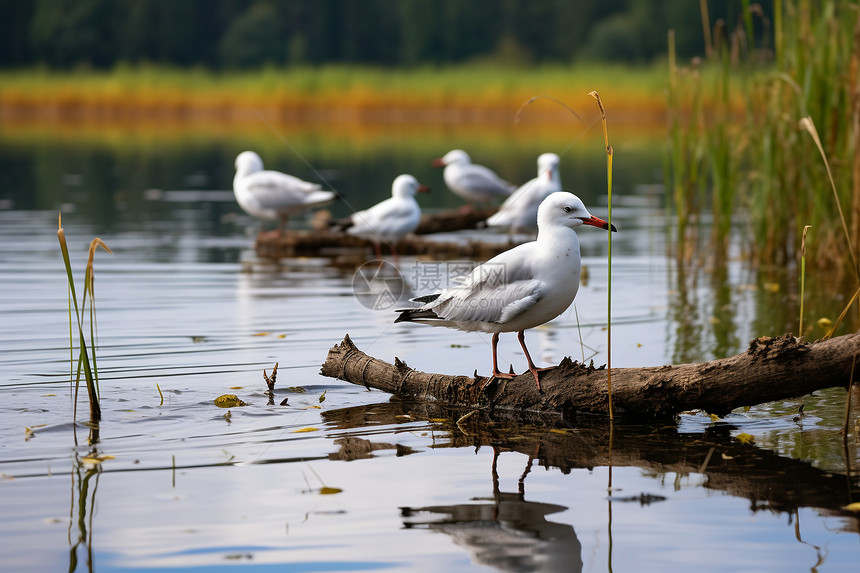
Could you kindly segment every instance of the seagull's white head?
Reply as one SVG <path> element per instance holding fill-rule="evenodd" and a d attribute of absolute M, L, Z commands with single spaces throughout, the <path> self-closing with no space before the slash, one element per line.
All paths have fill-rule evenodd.
<path fill-rule="evenodd" d="M 430 191 L 429 187 L 426 186 L 419 183 L 414 176 L 407 174 L 402 174 L 395 178 L 392 184 L 392 197 L 414 197 L 416 193 Z"/>
<path fill-rule="evenodd" d="M 235 166 L 238 174 L 245 175 L 263 170 L 263 164 L 262 160 L 258 154 L 252 151 L 244 151 L 238 155 L 235 161 Z"/>
<path fill-rule="evenodd" d="M 573 229 L 583 225 L 588 225 L 610 230 L 609 223 L 590 214 L 581 200 L 576 196 L 568 192 L 561 191 L 550 194 L 539 206 L 537 219 L 539 229 L 545 229 L 562 226 Z M 610 231 L 616 231 L 614 224 Z"/>
<path fill-rule="evenodd" d="M 460 149 L 455 149 L 450 151 L 440 158 L 434 159 L 433 165 L 437 167 L 442 167 L 453 164 L 467 165 L 471 163 L 470 156 L 464 151 Z"/>
<path fill-rule="evenodd" d="M 537 161 L 538 171 L 538 176 L 541 177 L 546 176 L 551 181 L 552 181 L 558 178 L 558 168 L 560 160 L 559 156 L 554 153 L 544 153 L 539 156 Z"/>

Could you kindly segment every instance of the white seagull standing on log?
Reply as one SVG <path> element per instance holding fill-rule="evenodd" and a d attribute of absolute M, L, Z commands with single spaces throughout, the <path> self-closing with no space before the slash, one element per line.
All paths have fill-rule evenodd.
<path fill-rule="evenodd" d="M 291 214 L 299 213 L 314 207 L 324 206 L 337 198 L 334 192 L 322 190 L 320 184 L 305 181 L 297 177 L 276 171 L 264 170 L 262 160 L 258 154 L 252 151 L 244 151 L 238 155 L 235 161 L 236 172 L 233 184 L 236 199 L 242 209 L 254 217 L 269 220 L 279 220 L 279 227 L 271 233 L 275 236 L 281 235 Z"/>
<path fill-rule="evenodd" d="M 414 196 L 418 193 L 430 192 L 430 188 L 419 183 L 413 175 L 403 174 L 395 178 L 392 184 L 392 197 L 365 210 L 354 213 L 346 224 L 339 227 L 349 234 L 373 240 L 377 259 L 382 260 L 380 241 L 389 242 L 392 254 L 396 256 L 395 247 L 396 242 L 417 229 L 421 218 L 421 208 Z"/>
<path fill-rule="evenodd" d="M 401 310 L 395 322 L 416 322 L 468 331 L 492 332 L 493 374 L 484 386 L 496 378 L 512 379 L 516 375 L 501 372 L 498 367 L 497 347 L 500 332 L 517 332 L 519 341 L 527 359 L 529 368 L 540 391 L 539 372 L 552 368 L 537 369 L 531 358 L 524 340 L 524 331 L 548 322 L 563 313 L 573 302 L 579 288 L 581 265 L 579 243 L 575 228 L 585 225 L 616 231 L 607 222 L 591 215 L 578 197 L 568 192 L 554 192 L 542 202 L 537 213 L 538 232 L 537 239 L 517 246 L 494 257 L 477 267 L 458 285 L 433 294 L 411 299 L 423 305 L 417 308 Z"/>
<path fill-rule="evenodd" d="M 432 161 L 435 167 L 444 167 L 443 178 L 450 190 L 470 203 L 483 203 L 507 197 L 515 190 L 516 186 L 504 180 L 489 168 L 472 163 L 470 157 L 464 150 L 455 149 Z"/>

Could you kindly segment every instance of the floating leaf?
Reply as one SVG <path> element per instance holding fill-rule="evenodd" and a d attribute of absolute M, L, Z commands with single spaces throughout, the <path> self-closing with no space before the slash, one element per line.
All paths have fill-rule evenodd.
<path fill-rule="evenodd" d="M 763 284 L 763 286 L 765 290 L 772 293 L 776 293 L 780 291 L 780 284 L 778 283 L 771 282 L 767 282 Z"/>
<path fill-rule="evenodd" d="M 710 414 L 709 416 L 712 421 L 716 421 L 720 420 L 720 416 L 719 416 L 715 414 Z"/>
<path fill-rule="evenodd" d="M 842 507 L 842 509 L 849 511 L 858 512 L 860 512 L 860 502 L 854 502 Z"/>
<path fill-rule="evenodd" d="M 319 493 L 322 495 L 329 495 L 341 493 L 343 490 L 339 488 L 331 487 L 323 486 L 325 487 L 320 488 Z"/>
<path fill-rule="evenodd" d="M 87 464 L 92 465 L 96 465 L 101 463 L 106 460 L 115 459 L 115 457 L 110 455 L 95 455 L 91 456 L 86 456 L 81 458 L 81 462 Z"/>
<path fill-rule="evenodd" d="M 259 337 L 266 336 L 270 335 L 272 333 L 268 332 L 260 332 L 256 333 L 253 333 L 251 336 Z"/>
<path fill-rule="evenodd" d="M 326 390 L 324 390 L 322 394 L 321 394 L 319 398 L 319 402 L 322 403 L 325 401 Z"/>
<path fill-rule="evenodd" d="M 299 429 L 293 431 L 293 433 L 302 433 L 318 431 L 320 429 L 313 427 L 308 427 Z"/>
<path fill-rule="evenodd" d="M 39 397 L 55 397 L 58 395 L 51 393 L 47 394 L 43 394 Z"/>
<path fill-rule="evenodd" d="M 234 387 L 229 387 L 229 389 L 236 390 L 243 389 L 243 387 L 241 386 L 232 386 Z"/>
<path fill-rule="evenodd" d="M 742 433 L 735 436 L 736 440 L 743 444 L 750 444 L 754 443 L 754 437 L 747 433 Z"/>
<path fill-rule="evenodd" d="M 726 460 L 730 460 L 735 458 L 734 457 L 726 454 L 724 453 L 721 454 L 722 459 Z"/>
<path fill-rule="evenodd" d="M 828 328 L 832 326 L 832 322 L 829 318 L 825 317 L 821 317 L 817 322 L 817 324 L 823 328 Z"/>
<path fill-rule="evenodd" d="M 241 400 L 234 394 L 227 394 L 217 397 L 214 402 L 216 406 L 223 408 L 229 408 L 233 407 L 246 406 L 247 404 Z"/>
<path fill-rule="evenodd" d="M 294 393 L 303 394 L 306 392 L 305 388 L 296 386 L 292 386 L 294 387 L 290 387 L 286 388 L 291 392 Z"/>

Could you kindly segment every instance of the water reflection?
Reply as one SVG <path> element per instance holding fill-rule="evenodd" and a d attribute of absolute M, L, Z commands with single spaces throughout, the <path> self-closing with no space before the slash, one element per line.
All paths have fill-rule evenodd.
<path fill-rule="evenodd" d="M 94 448 L 88 456 L 81 457 L 76 452 L 73 458 L 69 529 L 68 533 L 69 545 L 69 573 L 77 571 L 82 557 L 87 571 L 91 572 L 95 570 L 93 541 L 93 520 L 96 496 L 101 468 L 98 458 L 98 453 Z"/>
<path fill-rule="evenodd" d="M 567 571 L 576 572 L 582 570 L 581 545 L 571 525 L 549 521 L 546 516 L 566 510 L 565 506 L 525 500 L 525 480 L 536 456 L 529 456 L 524 470 L 518 481 L 518 492 L 500 492 L 497 466 L 500 450 L 495 446 L 492 467 L 492 498 L 474 498 L 468 503 L 453 505 L 401 508 L 404 527 L 425 529 L 449 535 L 455 544 L 468 551 L 476 562 L 503 571 Z"/>
<path fill-rule="evenodd" d="M 394 400 L 388 403 L 326 411 L 322 417 L 332 426 L 360 432 L 360 427 L 402 423 L 406 420 L 447 420 L 437 428 L 433 447 L 491 447 L 519 453 L 528 457 L 527 468 L 531 468 L 532 460 L 545 467 L 556 467 L 566 474 L 575 469 L 602 467 L 638 467 L 648 474 L 661 479 L 668 474 L 701 476 L 701 487 L 748 500 L 751 511 L 767 511 L 791 514 L 799 508 L 812 507 L 830 515 L 842 516 L 844 531 L 860 532 L 857 516 L 841 508 L 854 500 L 853 494 L 860 486 L 860 477 L 821 470 L 806 461 L 784 457 L 732 438 L 733 425 L 722 423 L 711 426 L 701 433 L 681 433 L 673 426 L 611 425 L 603 421 L 581 421 L 574 427 L 559 427 L 557 420 L 492 419 L 479 412 L 458 425 L 455 421 L 465 413 L 433 404 Z M 614 501 L 657 501 L 657 497 L 644 492 L 628 499 L 617 497 Z"/>

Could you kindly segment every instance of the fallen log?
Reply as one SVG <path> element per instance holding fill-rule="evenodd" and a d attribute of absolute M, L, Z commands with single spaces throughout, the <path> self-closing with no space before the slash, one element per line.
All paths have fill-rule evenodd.
<path fill-rule="evenodd" d="M 699 409 L 722 416 L 736 408 L 796 397 L 829 387 L 848 386 L 852 375 L 854 356 L 860 352 L 860 332 L 825 340 L 809 343 L 787 334 L 780 337 L 764 337 L 752 340 L 747 351 L 736 356 L 700 363 L 638 368 L 612 368 L 613 409 L 616 415 L 628 419 L 667 418 L 684 411 Z M 539 392 L 529 371 L 511 380 L 496 380 L 482 389 L 488 378 L 437 374 L 416 371 L 397 358 L 393 365 L 362 353 L 347 335 L 341 343 L 331 348 L 321 371 L 322 375 L 381 390 L 402 397 L 412 397 L 465 407 L 508 410 L 559 415 L 569 420 L 579 414 L 608 415 L 607 373 L 604 367 L 597 368 L 564 358 L 557 368 L 544 373 Z"/>
<path fill-rule="evenodd" d="M 374 248 L 372 241 L 337 231 L 289 230 L 279 237 L 259 237 L 255 243 L 256 254 L 261 258 L 274 259 L 303 256 L 322 256 L 341 255 L 349 252 L 372 253 Z M 436 260 L 455 260 L 459 259 L 480 260 L 488 259 L 514 246 L 507 241 L 499 240 L 493 242 L 473 240 L 444 241 L 413 235 L 399 240 L 395 245 L 396 252 L 400 255 L 419 255 Z M 386 254 L 387 247 L 383 247 L 383 254 Z"/>
<path fill-rule="evenodd" d="M 424 255 L 436 260 L 447 260 L 459 258 L 474 259 L 487 259 L 511 247 L 511 242 L 495 236 L 493 241 L 470 240 L 449 240 L 445 241 L 424 237 L 431 234 L 446 233 L 469 229 L 475 229 L 493 213 L 495 209 L 476 209 L 467 211 L 454 210 L 423 214 L 421 222 L 413 235 L 405 237 L 395 244 L 398 255 Z M 314 229 L 291 229 L 278 236 L 262 233 L 255 242 L 256 253 L 260 258 L 275 259 L 300 256 L 338 255 L 350 251 L 372 252 L 374 242 L 329 227 L 330 219 L 322 218 L 314 223 Z"/>

